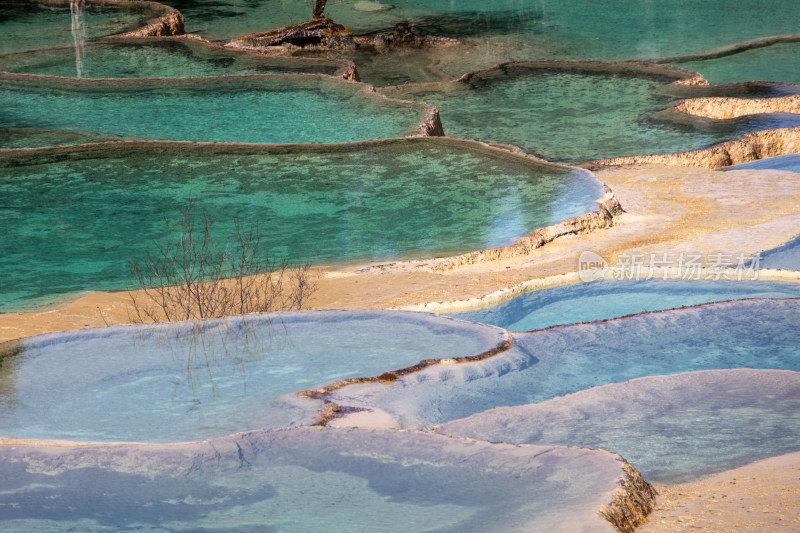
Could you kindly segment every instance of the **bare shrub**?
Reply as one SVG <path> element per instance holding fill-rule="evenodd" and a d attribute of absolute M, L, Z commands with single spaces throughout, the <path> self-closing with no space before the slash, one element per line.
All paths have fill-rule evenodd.
<path fill-rule="evenodd" d="M 297 310 L 304 308 L 309 297 L 317 290 L 317 280 L 309 263 L 295 267 L 285 260 L 274 261 L 270 258 L 263 233 L 263 227 L 257 223 L 246 226 L 236 220 L 233 235 L 221 246 L 216 244 L 212 236 L 213 221 L 205 212 L 196 222 L 192 216 L 191 204 L 187 204 L 177 227 L 164 217 L 169 236 L 164 242 L 155 243 L 157 249 L 140 260 L 132 260 L 129 265 L 135 287 L 129 291 L 130 300 L 129 319 L 134 323 L 153 322 L 167 322 L 196 319 L 214 318 L 251 313 Z"/>

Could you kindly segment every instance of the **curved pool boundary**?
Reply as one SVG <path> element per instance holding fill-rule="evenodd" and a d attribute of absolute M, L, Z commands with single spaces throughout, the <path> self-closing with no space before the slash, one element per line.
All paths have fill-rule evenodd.
<path fill-rule="evenodd" d="M 786 34 L 756 38 L 732 44 L 723 46 L 703 52 L 671 56 L 637 58 L 632 60 L 654 63 L 677 63 L 701 60 L 714 59 L 733 55 L 750 50 L 767 47 L 777 44 L 784 43 L 793 43 L 800 42 L 800 34 Z"/>
<path fill-rule="evenodd" d="M 329 399 L 330 394 L 349 385 L 376 383 L 382 383 L 386 384 L 394 382 L 400 377 L 412 374 L 431 366 L 467 363 L 484 360 L 506 351 L 512 347 L 513 341 L 511 334 L 502 328 L 490 326 L 505 332 L 505 340 L 494 347 L 481 353 L 449 358 L 431 358 L 422 360 L 410 366 L 384 372 L 376 376 L 348 378 L 336 381 L 323 387 L 295 392 L 297 396 L 308 398 L 322 403 L 322 407 L 318 410 L 317 421 L 312 426 L 327 426 L 329 422 L 340 417 L 361 410 L 356 408 L 343 407 Z"/>

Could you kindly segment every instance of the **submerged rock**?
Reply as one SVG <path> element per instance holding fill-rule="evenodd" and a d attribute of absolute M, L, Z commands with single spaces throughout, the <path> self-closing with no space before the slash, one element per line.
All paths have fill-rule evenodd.
<path fill-rule="evenodd" d="M 303 48 L 345 50 L 355 48 L 352 32 L 343 26 L 335 23 L 330 18 L 319 18 L 264 32 L 251 34 L 235 38 L 226 45 L 233 48 L 264 49 L 285 46 Z"/>

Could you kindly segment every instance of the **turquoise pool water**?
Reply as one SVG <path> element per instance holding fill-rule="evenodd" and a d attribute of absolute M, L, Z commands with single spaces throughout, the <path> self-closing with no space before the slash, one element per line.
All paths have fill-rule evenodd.
<path fill-rule="evenodd" d="M 111 134 L 155 139 L 224 142 L 277 143 L 300 142 L 338 142 L 404 136 L 422 120 L 427 107 L 421 104 L 391 102 L 363 91 L 368 86 L 326 77 L 289 78 L 281 76 L 254 76 L 245 78 L 221 77 L 190 80 L 132 80 L 113 82 L 83 80 L 70 83 L 60 81 L 0 80 L 0 123 L 7 127 L 80 130 L 100 134 Z"/>
<path fill-rule="evenodd" d="M 668 82 L 625 75 L 542 71 L 523 67 L 510 74 L 495 72 L 471 83 L 457 82 L 439 85 L 439 89 L 417 88 L 398 88 L 387 93 L 401 98 L 421 99 L 438 107 L 446 134 L 450 136 L 511 144 L 551 161 L 574 162 L 628 155 L 678 152 L 701 148 L 735 137 L 747 131 L 800 123 L 799 116 L 762 116 L 715 122 L 698 122 L 698 127 L 676 124 L 653 118 L 653 114 L 667 105 L 673 99 L 659 94 L 658 89 Z"/>
<path fill-rule="evenodd" d="M 167 77 L 281 73 L 310 73 L 334 75 L 343 69 L 343 64 L 332 61 L 276 58 L 269 58 L 252 53 L 218 48 L 190 39 L 136 39 L 102 42 L 90 42 L 85 45 L 85 54 L 81 66 L 82 78 L 97 78 Z M 73 77 L 77 75 L 75 47 L 61 47 L 9 54 L 0 56 L 0 71 Z"/>
<path fill-rule="evenodd" d="M 506 0 L 488 3 L 475 0 L 462 2 L 409 0 L 380 3 L 392 9 L 365 11 L 358 0 L 328 2 L 326 14 L 358 32 L 391 31 L 397 21 L 408 21 L 415 33 L 459 38 L 465 46 L 397 54 L 383 59 L 390 64 L 419 62 L 420 68 L 403 68 L 401 77 L 364 58 L 354 57 L 363 71 L 363 80 L 379 85 L 437 79 L 423 66 L 431 64 L 455 78 L 471 70 L 485 68 L 502 61 L 551 58 L 616 60 L 620 59 L 662 57 L 704 52 L 757 38 L 798 33 L 795 22 L 800 16 L 800 5 L 783 5 L 778 9 L 768 0 L 743 3 L 732 0 L 704 0 L 688 4 L 680 0 L 632 4 L 621 0 L 588 4 L 581 0 L 567 0 L 562 2 Z M 311 8 L 305 4 L 293 2 L 243 4 L 234 0 L 213 5 L 175 0 L 169 3 L 181 9 L 187 17 L 187 28 L 211 38 L 229 38 L 308 19 Z M 699 65 L 717 82 L 750 79 L 783 79 L 782 73 L 794 75 L 789 66 L 796 58 L 778 48 L 768 51 L 761 51 Z"/>
<path fill-rule="evenodd" d="M 198 219 L 205 210 L 214 220 L 215 241 L 224 243 L 236 220 L 261 223 L 272 255 L 300 262 L 334 263 L 442 255 L 504 245 L 534 229 L 597 209 L 593 201 L 603 195 L 601 184 L 588 171 L 563 169 L 467 143 L 428 138 L 409 142 L 374 143 L 359 147 L 273 149 L 175 145 L 102 146 L 84 150 L 51 150 L 35 155 L 0 155 L 0 196 L 3 200 L 2 230 L 6 237 L 0 241 L 0 272 L 5 280 L 0 297 L 0 311 L 20 310 L 48 301 L 48 297 L 91 289 L 126 289 L 130 280 L 128 261 L 154 251 L 155 243 L 168 235 L 162 217 L 176 221 L 189 200 Z"/>
<path fill-rule="evenodd" d="M 479 0 L 400 0 L 381 3 L 392 9 L 367 11 L 359 0 L 328 2 L 325 13 L 336 21 L 359 32 L 393 28 L 397 21 L 408 21 L 420 33 L 457 37 L 513 38 L 519 50 L 525 51 L 526 59 L 550 57 L 593 59 L 618 59 L 638 57 L 658 57 L 701 52 L 725 45 L 765 36 L 797 33 L 796 21 L 800 16 L 800 7 L 792 2 L 777 9 L 770 0 L 757 0 L 743 4 L 734 0 L 706 0 L 690 3 L 680 0 L 641 3 L 613 0 L 600 3 L 587 3 L 581 0 L 566 0 L 556 3 L 545 0 L 502 0 L 489 3 Z M 273 2 L 260 1 L 248 3 L 231 0 L 222 2 L 170 0 L 166 3 L 180 9 L 187 19 L 187 31 L 196 31 L 211 39 L 242 35 L 309 19 L 311 14 L 310 4 L 288 0 Z"/>
<path fill-rule="evenodd" d="M 346 378 L 376 376 L 388 370 L 407 367 L 424 359 L 476 355 L 495 348 L 506 340 L 505 330 L 421 313 L 399 312 L 318 311 L 237 317 L 221 320 L 90 329 L 31 337 L 0 351 L 0 435 L 8 437 L 104 441 L 172 442 L 222 436 L 244 430 L 314 423 L 322 402 L 299 397 L 294 393 Z"/>
<path fill-rule="evenodd" d="M 522 405 L 539 402 L 597 386 L 641 377 L 711 369 L 752 368 L 800 371 L 800 299 L 781 300 L 764 299 L 736 301 L 647 314 L 607 321 L 559 327 L 527 333 L 514 333 L 513 348 L 494 357 L 475 363 L 432 366 L 385 386 L 352 385 L 334 392 L 330 399 L 340 405 L 380 409 L 392 416 L 405 428 L 425 429 L 496 407 Z"/>
<path fill-rule="evenodd" d="M 700 72 L 711 84 L 718 84 L 757 80 L 764 80 L 783 81 L 793 83 L 800 83 L 800 42 L 780 43 L 718 58 L 674 63 L 678 66 Z"/>
<path fill-rule="evenodd" d="M 600 320 L 649 311 L 661 310 L 718 301 L 749 298 L 800 298 L 800 283 L 755 281 L 657 280 L 644 281 L 624 280 L 603 280 L 531 292 L 490 308 L 452 314 L 452 316 L 466 320 L 496 325 L 512 331 L 528 331 L 562 324 Z"/>
<path fill-rule="evenodd" d="M 12 0 L 3 3 L 3 12 L 0 18 L 0 53 L 4 53 L 48 47 L 72 45 L 74 41 L 69 3 L 65 2 L 63 6 L 49 6 L 44 3 L 30 2 L 22 0 Z M 83 12 L 83 18 L 86 38 L 91 39 L 134 30 L 141 26 L 146 20 L 160 15 L 162 10 L 139 6 L 97 6 L 87 5 Z"/>
<path fill-rule="evenodd" d="M 379 533 L 446 532 L 480 533 L 496 530 L 500 522 L 504 532 L 548 533 L 568 515 L 570 524 L 586 531 L 609 530 L 597 512 L 611 500 L 622 473 L 617 455 L 606 452 L 558 447 L 495 445 L 435 435 L 368 430 L 334 430 L 323 428 L 298 428 L 287 430 L 258 431 L 202 442 L 163 445 L 47 446 L 0 446 L 0 474 L 5 482 L 0 498 L 0 527 L 5 531 L 165 531 L 238 533 L 297 532 L 321 531 L 339 533 L 366 531 Z"/>
<path fill-rule="evenodd" d="M 800 450 L 800 371 L 736 369 L 695 372 L 668 376 L 648 377 L 593 388 L 537 404 L 490 410 L 437 427 L 439 433 L 497 442 L 520 444 L 548 443 L 611 450 L 624 456 L 651 482 L 674 483 L 687 481 L 770 457 Z"/>

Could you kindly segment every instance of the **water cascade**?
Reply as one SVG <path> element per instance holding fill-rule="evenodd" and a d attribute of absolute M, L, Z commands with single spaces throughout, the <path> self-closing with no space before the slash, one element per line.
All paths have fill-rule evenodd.
<path fill-rule="evenodd" d="M 76 67 L 76 74 L 77 78 L 83 78 L 83 73 L 84 62 L 86 55 L 85 47 L 87 32 L 84 18 L 85 0 L 70 0 L 71 26 L 71 30 L 73 37 L 75 47 Z"/>

